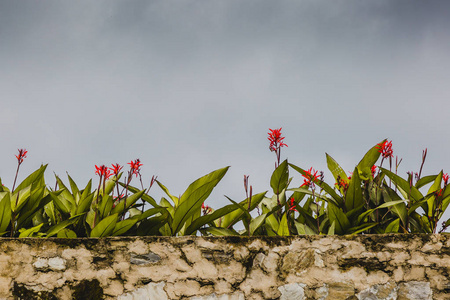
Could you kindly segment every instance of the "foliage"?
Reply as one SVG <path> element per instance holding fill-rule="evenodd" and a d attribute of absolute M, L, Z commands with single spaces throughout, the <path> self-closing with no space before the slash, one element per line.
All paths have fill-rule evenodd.
<path fill-rule="evenodd" d="M 13 186 L 11 190 L 0 183 L 0 237 L 99 237 L 125 235 L 140 236 L 146 235 L 167 236 L 199 235 L 255 235 L 278 236 L 319 234 L 426 233 L 444 232 L 450 225 L 450 219 L 442 223 L 442 228 L 438 231 L 438 225 L 450 202 L 449 175 L 441 171 L 438 175 L 420 176 L 427 152 L 423 152 L 422 163 L 419 173 L 408 173 L 406 178 L 399 177 L 397 170 L 400 163 L 397 158 L 392 170 L 393 155 L 392 142 L 384 140 L 370 148 L 353 170 L 350 177 L 331 155 L 326 154 L 326 161 L 333 178 L 333 185 L 324 182 L 324 173 L 311 168 L 304 169 L 285 160 L 281 162 L 281 147 L 288 146 L 282 141 L 281 128 L 269 131 L 270 150 L 276 153 L 275 169 L 270 179 L 270 185 L 273 195 L 267 197 L 268 191 L 254 194 L 248 176 L 244 175 L 245 200 L 237 201 L 225 196 L 231 203 L 215 210 L 205 204 L 212 191 L 226 174 L 229 167 L 216 170 L 192 182 L 179 197 L 174 196 L 167 187 L 153 176 L 149 187 L 144 189 L 140 172 L 142 164 L 139 159 L 130 162 L 128 172 L 121 172 L 123 166 L 116 164 L 109 168 L 105 166 L 95 166 L 96 173 L 99 177 L 97 189 L 92 188 L 93 179 L 89 180 L 84 188 L 80 188 L 68 174 L 68 185 L 59 176 L 55 176 L 57 186 L 53 189 L 46 185 L 44 177 L 47 165 L 43 165 L 16 186 L 17 175 L 27 153 L 23 148 L 16 156 L 18 163 Z M 166 195 L 158 202 L 148 194 L 155 182 Z M 292 180 L 291 173 L 302 176 L 303 184 L 298 187 L 290 187 Z M 139 178 L 141 189 L 131 185 L 133 177 Z M 389 161 L 389 169 L 382 166 L 385 161 Z"/>

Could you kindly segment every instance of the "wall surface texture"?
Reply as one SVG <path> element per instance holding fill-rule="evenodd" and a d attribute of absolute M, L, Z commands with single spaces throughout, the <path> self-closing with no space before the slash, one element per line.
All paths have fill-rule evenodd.
<path fill-rule="evenodd" d="M 0 299 L 115 299 L 124 300 L 149 299 L 232 300 L 255 299 L 368 299 L 372 300 L 381 299 L 450 299 L 450 235 L 404 235 L 389 235 L 271 237 L 254 238 L 236 237 L 211 238 L 207 237 L 124 237 L 93 239 L 12 239 L 0 238 Z"/>

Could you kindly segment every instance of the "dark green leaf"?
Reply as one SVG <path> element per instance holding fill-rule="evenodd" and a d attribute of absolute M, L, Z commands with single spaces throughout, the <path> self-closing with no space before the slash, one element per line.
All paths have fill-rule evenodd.
<path fill-rule="evenodd" d="M 203 203 L 208 197 L 214 188 L 216 186 L 226 173 L 229 167 L 226 167 L 212 172 L 198 179 L 189 185 L 187 189 L 180 198 L 180 202 L 179 206 L 175 208 L 175 211 L 171 228 L 174 235 L 178 233 L 182 228 L 188 219 L 193 215 L 200 210 Z"/>
<path fill-rule="evenodd" d="M 93 228 L 91 232 L 90 237 L 101 237 L 110 236 L 114 229 L 118 219 L 118 215 L 117 213 L 103 219 Z"/>
<path fill-rule="evenodd" d="M 288 186 L 289 174 L 289 170 L 287 160 L 285 160 L 276 168 L 271 177 L 270 184 L 273 190 L 274 194 L 279 194 Z"/>
<path fill-rule="evenodd" d="M 5 192 L 5 194 L 1 200 L 0 203 L 0 232 L 4 232 L 7 228 L 10 223 L 11 219 L 11 207 L 10 194 L 9 192 Z"/>
<path fill-rule="evenodd" d="M 347 217 L 343 211 L 336 206 L 330 203 L 329 204 L 327 208 L 328 213 L 328 217 L 331 223 L 335 222 L 335 230 L 337 234 L 345 234 L 350 227 L 351 225 Z"/>

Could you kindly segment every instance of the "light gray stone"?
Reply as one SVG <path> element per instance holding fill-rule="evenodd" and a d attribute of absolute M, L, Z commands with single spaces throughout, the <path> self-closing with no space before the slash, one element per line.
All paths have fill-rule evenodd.
<path fill-rule="evenodd" d="M 428 282 L 410 281 L 411 282 L 406 282 L 399 285 L 399 294 L 398 292 L 399 299 L 418 300 L 432 300 L 432 291 L 430 287 L 430 283 Z"/>
<path fill-rule="evenodd" d="M 56 271 L 61 271 L 66 269 L 66 261 L 62 258 L 58 257 L 55 257 L 48 259 L 48 265 L 51 270 Z"/>
<path fill-rule="evenodd" d="M 294 299 L 301 300 L 305 299 L 305 294 L 304 289 L 306 285 L 305 284 L 297 283 L 290 283 L 292 284 L 288 284 L 278 287 L 278 289 L 281 293 L 281 295 L 280 300 L 289 300 Z"/>
<path fill-rule="evenodd" d="M 152 252 L 147 253 L 149 254 L 141 255 L 132 253 L 130 258 L 130 262 L 131 264 L 140 265 L 144 265 L 159 262 L 161 259 L 162 258 L 158 255 Z"/>
<path fill-rule="evenodd" d="M 151 282 L 143 287 L 139 288 L 135 291 L 118 296 L 117 300 L 146 300 L 151 299 L 164 300 L 168 300 L 168 297 L 165 291 L 164 292 L 164 287 L 166 283 L 164 282 L 155 283 Z"/>
<path fill-rule="evenodd" d="M 33 264 L 34 268 L 41 271 L 47 270 L 49 266 L 48 263 L 48 259 L 44 258 L 38 258 Z"/>
<path fill-rule="evenodd" d="M 389 282 L 385 284 L 375 285 L 370 287 L 364 290 L 357 294 L 357 298 L 361 300 L 396 300 L 397 298 L 397 293 L 398 287 L 394 284 L 396 283 Z"/>

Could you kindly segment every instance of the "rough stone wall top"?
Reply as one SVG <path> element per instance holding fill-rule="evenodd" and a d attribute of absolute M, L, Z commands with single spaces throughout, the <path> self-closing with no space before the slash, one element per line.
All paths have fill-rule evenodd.
<path fill-rule="evenodd" d="M 0 299 L 188 299 L 192 300 L 233 299 L 239 300 L 248 299 L 400 299 L 450 299 L 450 237 L 446 235 L 409 235 L 394 234 L 388 235 L 265 237 L 118 237 L 95 239 L 14 239 L 0 238 Z"/>

